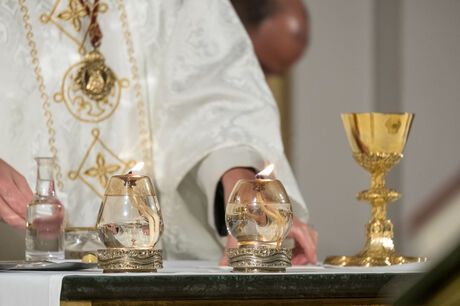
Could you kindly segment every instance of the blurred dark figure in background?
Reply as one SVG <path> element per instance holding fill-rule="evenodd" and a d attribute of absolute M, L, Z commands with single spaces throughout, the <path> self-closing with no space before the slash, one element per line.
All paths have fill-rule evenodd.
<path fill-rule="evenodd" d="M 282 138 L 286 155 L 289 160 L 290 152 L 290 105 L 289 101 L 290 93 L 289 77 L 285 74 L 289 69 L 301 56 L 309 44 L 310 38 L 310 18 L 306 8 L 301 0 L 231 0 L 232 3 L 252 42 L 256 56 L 266 76 L 266 80 L 278 105 L 281 121 Z"/>
<path fill-rule="evenodd" d="M 298 60 L 308 45 L 309 37 L 309 20 L 307 11 L 301 0 L 231 0 L 234 7 L 249 35 L 252 41 L 256 55 L 265 74 L 280 74 L 286 71 L 292 64 Z"/>

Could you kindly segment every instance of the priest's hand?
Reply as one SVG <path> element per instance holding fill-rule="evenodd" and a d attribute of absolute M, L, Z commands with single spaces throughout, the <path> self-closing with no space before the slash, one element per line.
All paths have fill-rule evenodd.
<path fill-rule="evenodd" d="M 235 238 L 229 234 L 227 236 L 227 241 L 224 252 L 223 256 L 219 262 L 219 265 L 222 266 L 228 266 L 228 255 L 227 250 L 230 248 L 237 248 L 237 242 Z"/>
<path fill-rule="evenodd" d="M 15 227 L 24 229 L 26 224 L 25 220 L 26 216 L 27 204 L 33 199 L 33 194 L 25 178 L 2 159 L 0 159 L 0 217 L 7 223 Z"/>
<path fill-rule="evenodd" d="M 293 220 L 293 224 L 289 233 L 288 236 L 293 238 L 295 242 L 294 247 L 292 250 L 292 264 L 295 265 L 317 264 L 317 253 L 316 255 L 318 234 L 313 228 L 294 217 Z"/>
<path fill-rule="evenodd" d="M 247 168 L 243 168 L 237 167 L 239 168 L 233 168 L 224 173 L 222 177 L 222 181 L 224 192 L 225 206 L 228 201 L 230 194 L 238 180 L 243 179 L 253 179 L 256 173 L 253 169 Z M 224 266 L 228 265 L 227 249 L 232 248 L 237 248 L 237 242 L 235 238 L 230 235 L 227 235 L 227 241 L 224 253 L 222 258 L 219 263 L 219 265 Z"/>

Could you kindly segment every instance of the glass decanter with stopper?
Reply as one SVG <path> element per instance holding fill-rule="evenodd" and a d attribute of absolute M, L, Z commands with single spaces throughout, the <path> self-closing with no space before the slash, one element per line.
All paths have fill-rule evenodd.
<path fill-rule="evenodd" d="M 25 256 L 26 260 L 31 261 L 56 260 L 60 260 L 64 259 L 64 232 L 65 226 L 64 222 L 65 210 L 62 204 L 56 196 L 54 177 L 54 159 L 50 157 L 35 157 L 37 164 L 37 178 L 36 189 L 33 200 L 28 204 L 26 221 Z"/>

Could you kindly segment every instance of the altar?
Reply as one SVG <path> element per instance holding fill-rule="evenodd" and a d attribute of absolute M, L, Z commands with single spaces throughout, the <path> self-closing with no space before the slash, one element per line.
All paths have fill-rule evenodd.
<path fill-rule="evenodd" d="M 0 271 L 0 305 L 7 305 L 93 305 L 226 305 L 241 304 L 264 305 L 297 305 L 306 303 L 316 305 L 335 305 L 385 304 L 392 301 L 405 288 L 421 277 L 428 267 L 427 263 L 420 263 L 386 267 L 354 267 L 312 266 L 295 266 L 288 268 L 285 273 L 233 273 L 230 267 L 219 267 L 215 262 L 199 261 L 165 261 L 163 269 L 156 273 L 139 273 L 105 274 L 97 268 L 75 271 Z"/>

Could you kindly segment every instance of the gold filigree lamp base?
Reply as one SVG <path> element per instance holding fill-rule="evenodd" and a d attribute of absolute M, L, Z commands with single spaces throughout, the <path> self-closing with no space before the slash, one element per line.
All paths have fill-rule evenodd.
<path fill-rule="evenodd" d="M 258 248 L 232 248 L 228 249 L 229 265 L 233 267 L 233 272 L 285 272 L 287 267 L 291 266 L 292 250 L 284 248 L 271 248 L 262 247 Z"/>
<path fill-rule="evenodd" d="M 162 250 L 152 249 L 140 249 L 117 248 L 113 249 L 102 249 L 97 251 L 98 263 L 98 268 L 103 269 L 103 273 L 125 273 L 129 272 L 133 273 L 148 272 L 157 272 L 157 269 L 163 268 L 162 261 Z"/>

